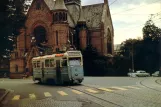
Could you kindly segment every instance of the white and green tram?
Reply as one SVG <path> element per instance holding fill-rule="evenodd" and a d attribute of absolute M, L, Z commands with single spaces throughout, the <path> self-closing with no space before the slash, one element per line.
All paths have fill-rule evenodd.
<path fill-rule="evenodd" d="M 54 80 L 52 81 L 55 82 L 55 84 L 60 84 L 69 83 L 73 84 L 74 83 L 78 84 L 82 82 L 84 78 L 83 61 L 82 55 L 80 51 L 67 51 L 67 52 L 59 54 L 47 55 L 45 56 L 35 57 L 32 59 L 33 73 L 33 79 L 34 81 L 38 80 L 41 83 L 46 83 L 50 80 Z"/>

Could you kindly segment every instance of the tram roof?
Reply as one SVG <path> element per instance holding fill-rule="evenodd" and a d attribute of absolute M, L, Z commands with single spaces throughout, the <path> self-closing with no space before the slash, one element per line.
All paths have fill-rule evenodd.
<path fill-rule="evenodd" d="M 40 60 L 40 59 L 47 59 L 48 58 L 50 59 L 50 58 L 55 58 L 56 57 L 56 55 L 62 55 L 63 54 L 62 58 L 64 56 L 64 57 L 69 55 L 70 56 L 69 54 L 71 53 L 81 53 L 81 51 L 68 51 L 64 53 L 59 53 L 59 54 L 45 55 L 45 56 L 34 57 L 32 60 Z M 82 54 L 75 54 L 74 56 L 78 56 Z M 73 56 L 73 55 L 72 55 Z M 61 56 L 60 56 L 61 57 Z"/>

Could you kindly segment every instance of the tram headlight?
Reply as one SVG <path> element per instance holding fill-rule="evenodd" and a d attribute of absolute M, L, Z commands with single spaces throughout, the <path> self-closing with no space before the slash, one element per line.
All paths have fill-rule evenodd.
<path fill-rule="evenodd" d="M 75 76 L 78 76 L 78 74 L 75 74 Z"/>

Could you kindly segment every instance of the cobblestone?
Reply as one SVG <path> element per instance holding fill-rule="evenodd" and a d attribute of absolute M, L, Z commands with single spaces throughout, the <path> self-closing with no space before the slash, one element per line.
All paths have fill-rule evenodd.
<path fill-rule="evenodd" d="M 36 101 L 32 100 L 23 100 L 23 101 L 19 103 L 18 107 L 68 107 L 66 106 L 71 107 L 82 107 L 82 102 L 74 101 L 57 101 L 50 98 L 46 99 L 40 100 L 34 100 Z"/>

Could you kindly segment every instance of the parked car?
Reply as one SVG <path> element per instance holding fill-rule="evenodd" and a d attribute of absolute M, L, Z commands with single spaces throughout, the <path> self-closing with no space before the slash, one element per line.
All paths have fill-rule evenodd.
<path fill-rule="evenodd" d="M 154 77 L 158 77 L 160 72 L 161 71 L 157 71 L 153 73 L 152 76 Z"/>
<path fill-rule="evenodd" d="M 131 77 L 149 77 L 151 75 L 145 71 L 141 70 L 139 70 L 133 73 L 129 73 L 127 74 Z"/>

